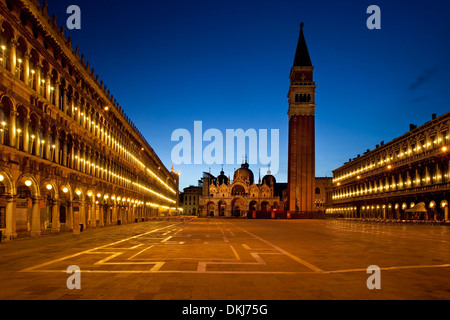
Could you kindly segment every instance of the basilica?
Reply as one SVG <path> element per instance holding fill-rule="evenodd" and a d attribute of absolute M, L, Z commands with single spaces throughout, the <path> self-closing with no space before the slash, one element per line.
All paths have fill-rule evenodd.
<path fill-rule="evenodd" d="M 261 180 L 261 176 L 256 182 L 253 172 L 249 168 L 249 164 L 245 161 L 240 168 L 235 171 L 232 179 L 226 176 L 223 169 L 217 177 L 214 176 L 209 173 L 205 173 L 201 181 L 202 192 L 199 198 L 199 216 L 216 216 L 235 217 L 246 216 L 248 211 L 271 211 L 284 208 L 283 195 L 286 188 L 286 184 L 277 184 L 274 176 L 269 171 Z"/>

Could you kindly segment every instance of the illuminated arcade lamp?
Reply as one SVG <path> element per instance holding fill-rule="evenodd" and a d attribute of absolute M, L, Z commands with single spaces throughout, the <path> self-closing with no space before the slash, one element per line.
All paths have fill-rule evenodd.
<path fill-rule="evenodd" d="M 25 183 L 25 184 L 27 187 L 31 186 L 32 182 L 30 180 L 26 180 Z"/>
<path fill-rule="evenodd" d="M 1 183 L 4 179 L 4 176 L 2 175 L 0 175 L 0 181 Z"/>
<path fill-rule="evenodd" d="M 49 191 L 50 190 L 52 189 L 52 185 L 51 184 L 47 184 L 46 187 Z"/>
<path fill-rule="evenodd" d="M 65 187 L 61 190 L 65 193 L 69 192 L 68 191 L 68 188 L 66 187 Z"/>
<path fill-rule="evenodd" d="M 81 195 L 81 191 L 79 190 L 77 190 L 76 193 L 78 196 Z"/>
<path fill-rule="evenodd" d="M 90 198 L 92 196 L 92 192 L 89 191 L 87 194 Z"/>

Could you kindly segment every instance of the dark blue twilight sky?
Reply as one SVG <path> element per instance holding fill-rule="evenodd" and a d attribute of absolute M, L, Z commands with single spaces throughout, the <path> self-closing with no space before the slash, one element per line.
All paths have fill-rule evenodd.
<path fill-rule="evenodd" d="M 49 15 L 57 14 L 59 25 L 65 24 L 68 17 L 66 10 L 69 5 L 76 4 L 81 8 L 81 30 L 66 31 L 74 46 L 78 45 L 92 66 L 168 168 L 172 165 L 171 150 L 178 143 L 171 141 L 172 132 L 181 127 L 194 134 L 194 121 L 203 121 L 203 130 L 217 128 L 225 135 L 225 129 L 278 129 L 280 136 L 279 170 L 276 176 L 278 182 L 287 182 L 287 140 L 289 72 L 293 62 L 301 20 L 305 23 L 304 31 L 312 62 L 315 67 L 316 97 L 316 176 L 328 176 L 346 161 L 383 141 L 387 142 L 407 132 L 411 123 L 420 125 L 431 119 L 431 113 L 441 115 L 450 110 L 449 62 L 450 52 L 450 5 L 449 1 L 320 0 L 316 1 L 262 0 L 153 1 L 135 0 L 126 1 L 106 0 L 87 1 L 75 0 L 49 0 Z M 175 171 L 181 171 L 180 189 L 196 182 L 210 166 L 213 174 L 219 174 L 222 165 L 182 165 L 174 166 Z M 367 7 L 374 4 L 381 8 L 381 30 L 370 30 L 366 27 Z M 240 166 L 242 159 L 236 159 L 234 164 L 224 166 L 226 175 L 232 175 L 233 169 Z M 251 165 L 256 177 L 261 164 Z"/>

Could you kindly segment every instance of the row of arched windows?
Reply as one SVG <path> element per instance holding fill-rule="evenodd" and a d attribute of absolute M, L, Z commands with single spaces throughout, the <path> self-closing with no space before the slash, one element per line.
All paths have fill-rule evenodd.
<path fill-rule="evenodd" d="M 95 176 L 103 179 L 130 187 L 134 187 L 133 180 L 138 184 L 141 179 L 147 181 L 146 185 L 158 185 L 166 196 L 173 196 L 174 184 L 167 174 L 160 174 L 162 165 L 154 161 L 151 155 L 145 149 L 146 142 L 137 130 L 132 134 L 114 112 L 108 112 L 109 107 L 92 86 L 82 78 L 49 41 L 40 32 L 26 14 L 20 13 L 21 22 L 43 48 L 37 48 L 26 40 L 26 36 L 18 33 L 8 21 L 0 19 L 0 65 L 37 93 L 32 101 L 31 109 L 38 108 L 36 112 L 20 105 L 15 108 L 9 98 L 3 95 L 0 113 L 0 142 L 43 158 Z M 55 108 L 62 111 L 67 117 L 58 118 L 61 124 L 52 124 L 53 120 L 45 115 L 50 113 L 49 108 Z M 77 124 L 75 132 L 83 132 L 82 138 L 72 133 L 73 123 Z M 105 146 L 113 152 L 114 157 L 108 157 L 105 152 Z M 137 174 L 140 169 L 145 174 Z M 139 138 L 134 138 L 136 133 Z"/>

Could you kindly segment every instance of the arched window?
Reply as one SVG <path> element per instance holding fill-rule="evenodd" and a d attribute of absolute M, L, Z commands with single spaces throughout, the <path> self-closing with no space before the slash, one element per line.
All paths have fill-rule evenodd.
<path fill-rule="evenodd" d="M 232 194 L 233 196 L 236 195 L 243 195 L 245 194 L 245 190 L 243 186 L 239 185 L 235 185 L 237 186 L 234 186 L 232 190 Z"/>
<path fill-rule="evenodd" d="M 319 187 L 316 187 L 315 190 L 315 194 L 320 194 L 321 192 Z"/>

